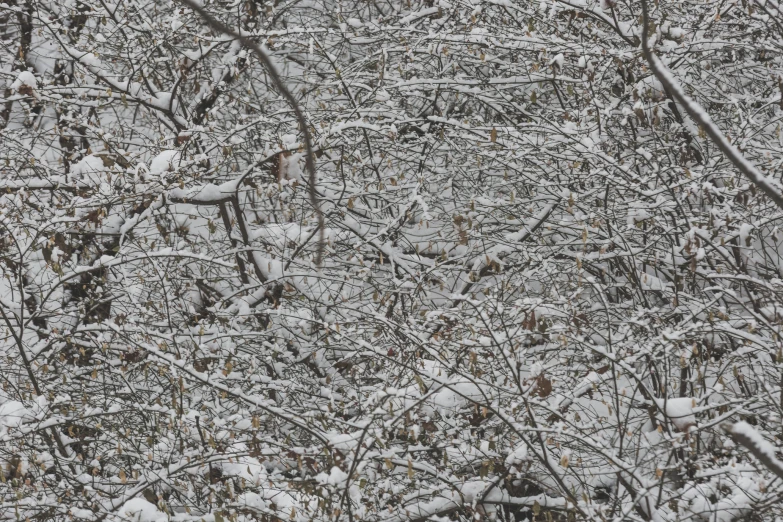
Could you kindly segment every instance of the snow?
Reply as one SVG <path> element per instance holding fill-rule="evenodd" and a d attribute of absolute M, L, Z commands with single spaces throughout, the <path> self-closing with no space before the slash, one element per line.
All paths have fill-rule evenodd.
<path fill-rule="evenodd" d="M 51 504 L 55 518 L 106 516 L 106 522 L 221 522 L 262 517 L 301 522 L 352 517 L 377 522 L 471 518 L 500 521 L 500 505 L 522 521 L 546 506 L 577 519 L 726 520 L 762 506 L 781 514 L 765 463 L 778 462 L 776 365 L 782 282 L 779 210 L 735 173 L 686 113 L 680 125 L 661 81 L 638 61 L 636 14 L 583 0 L 521 4 L 508 0 L 392 4 L 378 17 L 361 9 L 329 11 L 311 1 L 280 17 L 282 4 L 242 33 L 269 46 L 269 56 L 306 115 L 318 145 L 316 190 L 329 226 L 317 227 L 302 169 L 304 136 L 281 92 L 263 80 L 268 72 L 238 39 L 211 31 L 186 7 L 161 1 L 149 6 L 157 15 L 131 21 L 123 3 L 97 4 L 73 49 L 62 48 L 72 31 L 38 55 L 64 20 L 36 18 L 26 73 L 6 67 L 11 116 L 3 132 L 11 152 L 0 157 L 0 307 L 8 316 L 0 342 L 4 384 L 0 397 L 0 469 L 30 473 L 1 499 L 25 520 Z M 763 73 L 776 57 L 761 59 L 763 14 L 738 12 L 748 31 L 734 34 L 707 18 L 697 34 L 699 6 L 667 4 L 681 31 L 662 19 L 656 52 L 678 72 L 765 176 L 780 175 L 779 85 Z M 714 427 L 745 415 L 759 424 L 722 435 Z M 683 366 L 689 366 L 695 397 L 677 398 Z M 313 265 L 319 228 L 328 239 L 323 264 Z M 215 102 L 198 126 L 191 120 L 200 101 Z M 640 125 L 633 108 L 658 116 L 660 125 Z M 700 165 L 682 156 L 690 144 L 704 155 Z M 60 135 L 78 138 L 67 162 Z M 18 49 L 0 49 L 0 62 L 12 64 Z M 55 79 L 54 60 L 65 64 L 69 78 Z M 46 496 L 80 483 L 79 495 Z M 23 354 L 42 391 L 34 396 Z M 96 437 L 69 429 L 69 423 L 96 429 Z M 109 317 L 87 317 L 99 305 Z M 622 75 L 625 97 L 613 87 Z"/>
<path fill-rule="evenodd" d="M 17 428 L 21 426 L 25 420 L 32 420 L 32 414 L 21 402 L 15 401 L 7 401 L 0 405 L 0 435 L 6 432 L 8 428 Z"/>
<path fill-rule="evenodd" d="M 783 196 L 780 185 L 775 179 L 769 178 L 759 171 L 732 143 L 728 141 L 723 132 L 715 124 L 710 116 L 697 102 L 687 95 L 670 71 L 657 55 L 646 48 L 646 56 L 653 71 L 660 81 L 685 108 L 689 115 L 703 128 L 710 138 L 739 170 L 752 182 L 762 190 L 779 208 L 783 209 Z M 643 42 L 644 47 L 650 44 Z"/>
<path fill-rule="evenodd" d="M 172 190 L 169 194 L 170 198 L 179 199 L 202 203 L 214 203 L 222 201 L 236 193 L 239 179 L 235 179 L 219 185 L 215 185 L 210 183 L 203 186 L 197 187 L 187 190 L 177 188 Z"/>
<path fill-rule="evenodd" d="M 112 193 L 112 188 L 108 182 L 105 173 L 107 170 L 102 159 L 94 155 L 87 155 L 80 161 L 71 167 L 71 174 L 82 180 L 85 186 L 96 188 L 100 194 L 108 195 Z"/>
<path fill-rule="evenodd" d="M 431 7 L 420 11 L 411 13 L 399 19 L 399 25 L 405 25 L 425 17 L 429 16 L 433 14 L 437 14 L 439 9 L 438 7 Z"/>
<path fill-rule="evenodd" d="M 155 174 L 161 174 L 165 172 L 172 171 L 176 169 L 178 165 L 180 157 L 180 152 L 176 150 L 165 150 L 161 152 L 151 161 L 149 169 L 150 173 Z"/>
<path fill-rule="evenodd" d="M 454 415 L 460 410 L 468 406 L 473 401 L 483 401 L 492 394 L 489 390 L 484 390 L 475 384 L 470 382 L 453 382 L 442 388 L 437 392 L 432 395 L 429 401 L 441 415 L 448 416 Z"/>
<path fill-rule="evenodd" d="M 101 60 L 93 53 L 90 52 L 86 53 L 78 53 L 79 57 L 78 59 L 81 64 L 90 67 L 97 67 L 101 65 Z"/>
<path fill-rule="evenodd" d="M 149 101 L 150 104 L 162 110 L 176 112 L 178 108 L 178 103 L 176 99 L 171 97 L 171 93 L 167 92 L 159 92 L 155 94 L 155 96 L 150 98 Z"/>
<path fill-rule="evenodd" d="M 444 389 L 432 396 L 431 401 L 440 412 L 444 415 L 452 415 L 458 411 L 458 410 L 466 405 L 466 401 L 455 392 L 449 389 Z"/>
<path fill-rule="evenodd" d="M 514 497 L 496 487 L 493 481 L 476 479 L 466 481 L 460 485 L 452 485 L 452 489 L 444 490 L 433 496 L 433 500 L 420 501 L 403 506 L 402 512 L 397 516 L 384 519 L 388 522 L 401 522 L 412 519 L 421 520 L 432 518 L 437 519 L 438 514 L 447 512 L 464 505 L 475 505 L 478 500 L 483 499 L 485 503 L 478 508 L 483 512 L 489 515 L 493 520 L 497 504 L 505 504 L 531 507 L 536 505 L 540 507 L 563 508 L 565 504 L 565 498 L 554 498 L 543 495 L 539 495 L 527 497 Z"/>
<path fill-rule="evenodd" d="M 654 291 L 661 291 L 667 289 L 667 284 L 661 279 L 657 277 L 647 273 L 640 273 L 639 276 L 639 280 L 641 284 L 643 290 Z"/>
<path fill-rule="evenodd" d="M 771 471 L 783 478 L 783 462 L 777 458 L 778 449 L 766 440 L 762 436 L 755 428 L 745 421 L 741 421 L 734 424 L 729 428 L 729 432 L 748 449 Z"/>
<path fill-rule="evenodd" d="M 514 450 L 510 452 L 506 458 L 505 462 L 508 467 L 520 464 L 527 460 L 528 450 L 526 443 L 520 443 Z"/>
<path fill-rule="evenodd" d="M 648 161 L 652 160 L 652 154 L 643 147 L 640 147 L 635 151 L 642 156 Z M 643 107 L 640 102 L 639 105 L 642 109 Z"/>
<path fill-rule="evenodd" d="M 99 172 L 104 171 L 104 163 L 100 158 L 94 155 L 89 155 L 71 167 L 71 174 L 78 176 L 85 176 Z"/>
<path fill-rule="evenodd" d="M 353 434 L 346 434 L 328 435 L 330 446 L 341 451 L 352 451 L 358 444 L 362 436 L 362 432 L 358 432 Z"/>
<path fill-rule="evenodd" d="M 650 75 L 636 82 L 635 87 L 640 95 L 645 95 L 649 94 L 651 99 L 655 101 L 659 101 L 665 98 L 665 93 L 663 85 L 654 75 Z"/>
<path fill-rule="evenodd" d="M 322 484 L 327 484 L 335 486 L 338 486 L 345 483 L 348 479 L 349 475 L 338 467 L 335 466 L 331 468 L 330 473 L 320 473 L 315 477 L 318 482 Z"/>
<path fill-rule="evenodd" d="M 37 85 L 37 81 L 34 74 L 29 71 L 21 71 L 18 75 L 14 82 L 12 83 L 11 88 L 18 91 L 20 87 L 25 86 L 31 87 L 35 88 Z"/>
<path fill-rule="evenodd" d="M 662 412 L 663 410 L 667 418 L 676 426 L 679 431 L 686 432 L 692 427 L 696 426 L 696 419 L 694 411 L 697 405 L 696 399 L 687 397 L 679 398 L 656 399 L 656 403 Z"/>
<path fill-rule="evenodd" d="M 750 246 L 750 239 L 752 238 L 751 234 L 755 228 L 752 224 L 747 223 L 743 223 L 740 227 L 739 232 L 740 244 L 743 246 Z"/>
<path fill-rule="evenodd" d="M 118 513 L 122 519 L 132 522 L 168 522 L 168 516 L 164 513 L 158 510 L 156 506 L 150 502 L 142 498 L 134 498 L 126 502 L 118 509 Z"/>

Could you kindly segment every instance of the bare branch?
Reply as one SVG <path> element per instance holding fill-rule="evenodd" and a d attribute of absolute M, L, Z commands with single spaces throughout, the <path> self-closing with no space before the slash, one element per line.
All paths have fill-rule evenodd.
<path fill-rule="evenodd" d="M 688 113 L 704 130 L 713 142 L 734 165 L 741 172 L 753 183 L 761 189 L 779 208 L 783 209 L 783 194 L 732 144 L 728 140 L 714 123 L 709 115 L 697 102 L 687 95 L 666 66 L 655 54 L 652 50 L 649 43 L 649 11 L 647 1 L 641 0 L 643 17 L 642 40 L 643 53 L 653 72 L 660 82 L 685 109 Z"/>
<path fill-rule="evenodd" d="M 734 441 L 740 444 L 750 451 L 765 467 L 779 477 L 783 479 L 783 462 L 778 459 L 775 454 L 775 448 L 768 442 L 749 424 L 745 422 L 739 422 L 729 426 L 724 426 L 724 430 L 727 431 Z"/>
<path fill-rule="evenodd" d="M 325 229 L 324 216 L 318 201 L 315 187 L 317 180 L 315 162 L 315 155 L 308 123 L 297 100 L 285 85 L 268 56 L 259 45 L 250 38 L 227 26 L 210 15 L 202 7 L 192 0 L 179 0 L 195 11 L 212 29 L 236 38 L 244 45 L 252 50 L 256 57 L 265 67 L 275 87 L 291 106 L 304 137 L 306 157 L 306 167 L 308 174 L 308 194 L 310 202 L 317 216 L 319 232 L 319 239 L 315 262 L 317 266 L 321 265 L 325 242 Z"/>

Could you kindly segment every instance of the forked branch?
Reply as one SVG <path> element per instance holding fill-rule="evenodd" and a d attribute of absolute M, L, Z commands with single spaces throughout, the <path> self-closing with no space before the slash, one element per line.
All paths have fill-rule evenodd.
<path fill-rule="evenodd" d="M 299 126 L 303 133 L 305 145 L 306 159 L 306 169 L 308 173 L 308 197 L 317 217 L 319 233 L 315 264 L 321 266 L 325 242 L 325 229 L 324 216 L 318 201 L 315 187 L 316 181 L 315 156 L 312 143 L 312 138 L 306 118 L 298 102 L 282 80 L 270 59 L 260 46 L 253 40 L 240 32 L 227 26 L 213 17 L 205 11 L 203 7 L 193 0 L 179 0 L 198 14 L 212 29 L 237 39 L 245 46 L 251 49 L 257 58 L 265 67 L 274 86 L 283 96 L 292 108 Z"/>
<path fill-rule="evenodd" d="M 641 0 L 643 20 L 642 37 L 642 48 L 644 56 L 656 77 L 686 111 L 704 130 L 711 140 L 732 163 L 742 173 L 771 199 L 779 208 L 783 209 L 783 194 L 726 138 L 705 110 L 694 100 L 688 96 L 666 66 L 651 49 L 649 41 L 649 12 L 647 0 Z"/>

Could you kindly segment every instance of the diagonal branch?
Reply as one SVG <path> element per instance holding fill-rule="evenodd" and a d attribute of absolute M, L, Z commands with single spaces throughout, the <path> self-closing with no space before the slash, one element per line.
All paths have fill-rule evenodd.
<path fill-rule="evenodd" d="M 757 460 L 769 470 L 779 477 L 783 479 L 783 463 L 776 456 L 776 448 L 762 437 L 752 426 L 745 422 L 739 422 L 732 425 L 724 426 L 724 430 L 728 432 L 732 439 L 746 448 L 755 456 Z"/>
<path fill-rule="evenodd" d="M 316 256 L 316 266 L 321 265 L 325 242 L 325 231 L 324 216 L 318 201 L 315 187 L 316 181 L 315 158 L 312 142 L 312 138 L 307 121 L 298 102 L 289 89 L 286 87 L 270 59 L 260 46 L 250 38 L 243 35 L 240 31 L 230 28 L 210 15 L 195 0 L 179 0 L 196 12 L 208 26 L 217 31 L 236 38 L 245 46 L 251 49 L 257 58 L 266 69 L 275 87 L 283 96 L 292 108 L 304 136 L 306 156 L 306 168 L 309 180 L 308 194 L 310 202 L 317 216 L 319 233 L 319 239 Z"/>
<path fill-rule="evenodd" d="M 647 0 L 641 0 L 643 20 L 642 37 L 642 47 L 643 53 L 654 74 L 663 85 L 684 108 L 689 115 L 702 127 L 711 140 L 732 163 L 741 172 L 753 183 L 765 193 L 779 208 L 783 209 L 783 194 L 733 145 L 727 139 L 708 114 L 697 102 L 688 96 L 666 66 L 651 49 L 649 42 L 649 13 Z"/>

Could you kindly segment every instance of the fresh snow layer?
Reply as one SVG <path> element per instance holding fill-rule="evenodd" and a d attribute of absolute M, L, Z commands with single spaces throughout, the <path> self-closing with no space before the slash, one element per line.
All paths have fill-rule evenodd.
<path fill-rule="evenodd" d="M 118 511 L 118 512 L 123 519 L 135 522 L 163 522 L 168 520 L 168 516 L 164 513 L 158 510 L 157 506 L 142 498 L 135 498 L 126 502 Z"/>
<path fill-rule="evenodd" d="M 688 397 L 683 398 L 678 398 L 656 399 L 656 403 L 661 410 L 665 412 L 666 417 L 676 426 L 678 430 L 685 432 L 691 427 L 696 425 L 696 418 L 694 412 L 697 403 L 695 399 Z"/>

